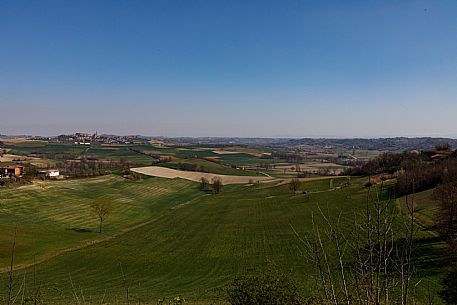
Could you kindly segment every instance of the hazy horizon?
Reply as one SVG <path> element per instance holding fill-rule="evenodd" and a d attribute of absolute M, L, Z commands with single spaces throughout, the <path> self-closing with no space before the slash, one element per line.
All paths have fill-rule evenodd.
<path fill-rule="evenodd" d="M 48 136 L 76 132 L 96 132 L 111 134 L 136 134 L 156 136 L 267 137 L 300 137 L 367 138 L 406 136 L 457 137 L 455 118 L 457 111 L 457 34 L 456 1 L 404 1 L 398 2 L 352 1 L 163 1 L 80 1 L 76 2 L 46 1 L 34 2 L 0 1 L 0 134 L 24 134 Z"/>
<path fill-rule="evenodd" d="M 169 136 L 157 134 L 126 133 L 112 133 L 96 131 L 77 130 L 75 131 L 69 131 L 64 133 L 50 134 L 41 134 L 25 133 L 21 134 L 17 133 L 16 134 L 0 133 L 0 136 L 17 137 L 25 136 L 36 137 L 56 137 L 60 135 L 69 135 L 79 133 L 86 133 L 90 134 L 95 132 L 100 135 L 130 136 L 138 136 L 162 138 L 240 138 L 240 139 L 244 138 L 248 139 L 250 138 L 269 139 L 267 138 L 276 139 L 350 139 L 371 139 L 394 138 L 408 138 L 412 139 L 417 138 L 438 138 L 457 139 L 457 136 L 453 135 L 406 135 L 376 136 L 325 136 L 327 135 L 319 136 L 289 136 L 285 135 L 273 136 L 216 136 L 207 135 L 205 136 L 193 135 L 179 135 Z"/>

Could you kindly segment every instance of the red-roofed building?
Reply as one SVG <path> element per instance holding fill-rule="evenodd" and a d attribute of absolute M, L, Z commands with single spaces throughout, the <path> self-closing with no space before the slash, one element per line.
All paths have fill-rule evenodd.
<path fill-rule="evenodd" d="M 23 166 L 3 166 L 1 167 L 0 168 L 0 177 L 12 177 L 21 176 L 23 173 Z"/>

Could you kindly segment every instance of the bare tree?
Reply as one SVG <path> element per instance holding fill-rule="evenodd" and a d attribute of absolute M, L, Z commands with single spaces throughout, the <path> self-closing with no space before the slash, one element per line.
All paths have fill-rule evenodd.
<path fill-rule="evenodd" d="M 200 182 L 200 189 L 203 190 L 207 190 L 209 183 L 208 179 L 204 177 L 201 177 Z"/>
<path fill-rule="evenodd" d="M 294 192 L 298 191 L 300 188 L 300 180 L 297 178 L 295 178 L 291 180 L 289 184 L 289 189 L 293 191 Z"/>
<path fill-rule="evenodd" d="M 20 304 L 24 304 L 26 284 L 26 273 L 24 273 L 22 282 L 20 285 L 16 285 L 16 278 L 14 272 L 14 262 L 16 246 L 17 230 L 17 226 L 16 226 L 13 237 L 10 264 L 8 272 L 8 294 L 6 302 L 7 305 L 14 305 L 19 299 Z"/>
<path fill-rule="evenodd" d="M 413 277 L 415 270 L 412 261 L 413 243 L 417 230 L 415 211 L 414 195 L 407 197 L 401 210 L 403 215 L 399 215 L 395 202 L 392 198 L 390 189 L 382 183 L 378 186 L 368 189 L 365 213 L 360 215 L 355 215 L 352 229 L 348 232 L 344 232 L 342 222 L 343 218 L 341 213 L 337 218 L 330 218 L 329 213 L 325 213 L 319 208 L 320 216 L 323 220 L 324 226 L 319 228 L 312 217 L 313 229 L 312 233 L 307 240 L 299 239 L 304 243 L 307 256 L 315 265 L 322 298 L 325 304 L 340 305 L 342 300 L 345 304 L 383 305 L 394 304 L 406 305 L 414 300 Z"/>
<path fill-rule="evenodd" d="M 11 254 L 10 266 L 8 278 L 8 300 L 7 304 L 10 305 L 14 304 L 13 288 L 14 280 L 14 275 L 13 271 L 15 250 L 16 245 L 17 227 L 14 232 L 13 242 Z"/>
<path fill-rule="evenodd" d="M 99 233 L 103 232 L 102 231 L 102 227 L 103 223 L 108 215 L 112 212 L 112 205 L 110 201 L 104 198 L 100 198 L 96 200 L 95 200 L 92 205 L 93 210 L 99 219 Z"/>
<path fill-rule="evenodd" d="M 221 178 L 217 177 L 215 177 L 212 179 L 212 183 L 213 193 L 215 194 L 219 194 L 221 191 L 223 186 Z"/>

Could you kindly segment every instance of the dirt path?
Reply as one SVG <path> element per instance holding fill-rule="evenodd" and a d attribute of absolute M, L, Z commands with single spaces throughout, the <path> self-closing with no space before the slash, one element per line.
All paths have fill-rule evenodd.
<path fill-rule="evenodd" d="M 274 177 L 273 177 L 267 173 L 259 171 L 259 173 L 265 176 L 266 177 L 268 177 L 274 179 Z"/>

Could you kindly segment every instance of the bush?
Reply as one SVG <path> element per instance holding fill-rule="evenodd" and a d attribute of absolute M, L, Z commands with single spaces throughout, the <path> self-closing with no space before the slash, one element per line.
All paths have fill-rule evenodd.
<path fill-rule="evenodd" d="M 227 295 L 228 302 L 232 305 L 298 305 L 303 303 L 300 296 L 295 282 L 288 276 L 284 274 L 279 274 L 271 272 L 266 273 L 261 275 L 253 276 L 246 275 L 236 279 L 233 282 L 228 288 Z"/>
<path fill-rule="evenodd" d="M 185 303 L 185 299 L 179 296 L 176 297 L 167 301 L 167 299 L 165 298 L 159 299 L 157 305 L 181 305 Z"/>

